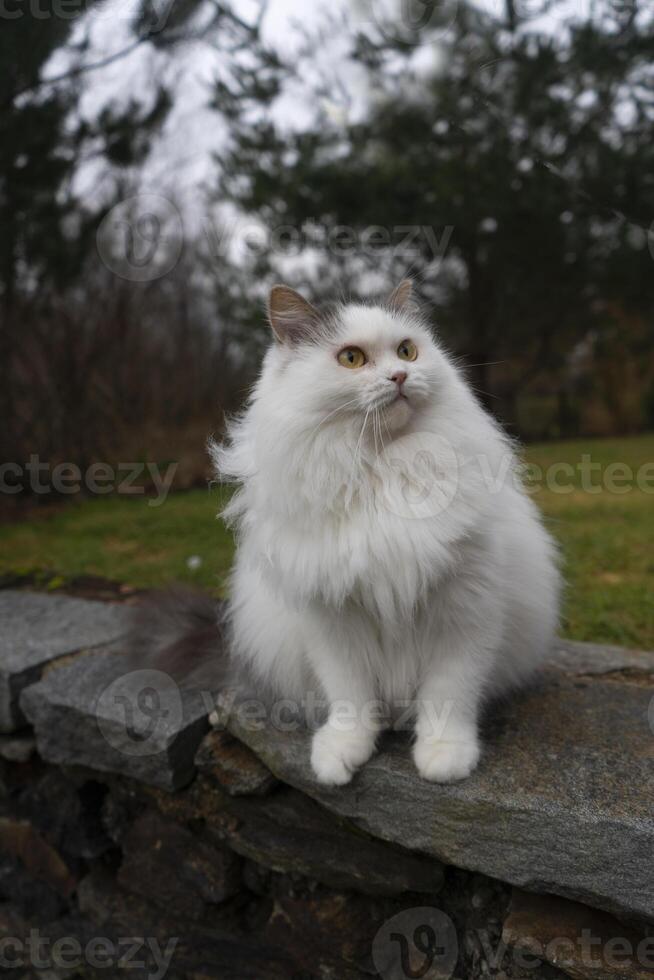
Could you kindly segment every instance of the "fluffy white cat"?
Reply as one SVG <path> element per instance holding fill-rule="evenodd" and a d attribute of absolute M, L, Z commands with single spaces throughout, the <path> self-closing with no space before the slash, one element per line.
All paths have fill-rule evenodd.
<path fill-rule="evenodd" d="M 318 691 L 330 706 L 325 722 L 313 733 L 311 763 L 318 781 L 342 785 L 372 756 L 379 730 L 390 721 L 378 707 L 381 701 L 396 713 L 410 703 L 415 731 L 413 758 L 422 777 L 442 783 L 466 778 L 480 761 L 478 718 L 484 699 L 522 682 L 548 652 L 557 625 L 560 585 L 555 549 L 519 479 L 512 444 L 478 402 L 454 364 L 436 342 L 412 298 L 411 281 L 404 280 L 383 305 L 344 305 L 322 313 L 289 287 L 274 286 L 268 303 L 273 340 L 245 413 L 230 426 L 226 444 L 212 447 L 219 477 L 240 484 L 224 515 L 236 527 L 238 544 L 229 605 L 233 657 L 257 682 L 280 698 L 304 701 L 308 691 Z"/>

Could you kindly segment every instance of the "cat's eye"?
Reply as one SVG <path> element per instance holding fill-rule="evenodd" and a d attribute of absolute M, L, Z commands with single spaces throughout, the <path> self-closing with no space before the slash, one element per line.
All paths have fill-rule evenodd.
<path fill-rule="evenodd" d="M 346 368 L 358 368 L 363 366 L 366 362 L 366 358 L 364 353 L 359 347 L 347 347 L 340 351 L 337 357 L 339 363 Z"/>
<path fill-rule="evenodd" d="M 404 340 L 398 347 L 397 354 L 400 359 L 410 361 L 415 361 L 418 355 L 417 349 L 414 343 L 409 340 Z"/>

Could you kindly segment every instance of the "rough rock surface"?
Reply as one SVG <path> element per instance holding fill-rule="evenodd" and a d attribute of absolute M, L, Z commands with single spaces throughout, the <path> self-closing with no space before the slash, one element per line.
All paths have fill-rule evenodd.
<path fill-rule="evenodd" d="M 27 762 L 34 753 L 36 746 L 35 740 L 31 734 L 19 734 L 17 735 L 4 735 L 0 736 L 0 758 L 4 759 L 11 762 Z"/>
<path fill-rule="evenodd" d="M 195 758 L 195 764 L 199 771 L 203 773 L 230 796 L 265 795 L 277 784 L 275 778 L 257 756 L 243 744 L 224 731 L 211 731 L 204 739 Z"/>
<path fill-rule="evenodd" d="M 351 818 L 372 834 L 434 856 L 448 864 L 478 871 L 527 889 L 558 894 L 616 912 L 654 920 L 654 733 L 650 726 L 652 697 L 651 676 L 645 669 L 624 681 L 619 679 L 620 664 L 612 656 L 609 677 L 570 669 L 545 671 L 537 685 L 508 704 L 493 707 L 486 718 L 484 755 L 479 769 L 466 781 L 445 787 L 418 779 L 405 740 L 388 736 L 381 750 L 345 788 L 329 789 L 317 784 L 309 766 L 309 737 L 304 731 L 284 732 L 249 725 L 235 705 L 228 719 L 229 730 L 251 747 L 279 779 L 307 793 L 335 813 Z"/>
<path fill-rule="evenodd" d="M 26 721 L 18 705 L 21 691 L 39 678 L 44 667 L 51 661 L 68 654 L 104 645 L 117 639 L 127 631 L 128 614 L 126 609 L 116 605 L 20 591 L 0 591 L 0 621 L 2 625 L 0 636 L 0 732 L 12 732 Z"/>
<path fill-rule="evenodd" d="M 564 899 L 527 893 L 514 889 L 510 907 L 503 929 L 503 942 L 517 951 L 521 951 L 525 965 L 531 965 L 532 971 L 539 964 L 548 963 L 564 971 L 566 975 L 577 980 L 651 980 L 654 975 L 654 936 L 648 936 L 621 923 L 610 915 Z"/>
<path fill-rule="evenodd" d="M 186 784 L 194 774 L 193 760 L 200 742 L 208 727 L 207 717 L 212 705 L 203 692 L 182 690 L 168 675 L 156 670 L 136 670 L 117 652 L 98 652 L 46 673 L 43 679 L 22 692 L 21 708 L 34 726 L 39 754 L 45 760 L 59 764 L 84 766 L 100 771 L 120 773 L 169 790 L 175 790 Z"/>
<path fill-rule="evenodd" d="M 240 860 L 232 851 L 197 839 L 189 830 L 152 812 L 139 816 L 122 841 L 123 859 L 117 878 L 120 885 L 162 907 L 174 907 L 177 912 L 192 919 L 201 918 L 205 904 L 216 905 L 237 894 L 240 889 Z"/>
<path fill-rule="evenodd" d="M 549 658 L 548 666 L 579 676 L 583 675 L 612 677 L 616 679 L 627 678 L 646 680 L 646 674 L 654 674 L 654 652 L 624 649 L 620 647 L 578 642 L 559 639 Z"/>
<path fill-rule="evenodd" d="M 510 702 L 489 708 L 485 724 L 485 751 L 479 770 L 468 780 L 448 787 L 421 781 L 413 767 L 406 738 L 387 736 L 380 750 L 346 788 L 328 789 L 317 784 L 309 767 L 309 735 L 305 730 L 279 731 L 269 724 L 251 726 L 235 704 L 228 719 L 230 733 L 248 746 L 261 762 L 227 747 L 221 734 L 199 754 L 203 775 L 225 793 L 277 791 L 268 774 L 318 800 L 327 811 L 350 820 L 371 835 L 454 866 L 474 871 L 531 891 L 552 893 L 626 916 L 654 921 L 654 655 L 561 642 L 536 685 Z M 190 782 L 196 771 L 194 759 L 215 700 L 205 692 L 182 690 L 163 672 L 132 670 L 117 653 L 93 653 L 52 669 L 23 692 L 22 706 L 35 728 L 38 754 L 46 761 L 124 775 L 172 791 Z M 87 602 L 75 621 L 86 626 L 55 648 L 48 630 L 66 610 L 59 597 L 38 597 L 44 620 L 33 623 L 33 663 L 38 666 L 65 648 L 107 637 L 115 608 Z M 267 830 L 243 813 L 241 829 L 231 837 L 234 850 L 254 856 Z M 277 839 L 279 867 L 284 867 L 294 840 L 292 827 L 285 826 L 280 809 L 277 822 L 284 830 Z M 305 850 L 303 872 L 309 873 L 311 853 Z"/>
<path fill-rule="evenodd" d="M 408 891 L 436 894 L 442 886 L 444 875 L 442 865 L 437 860 L 370 837 L 348 821 L 336 818 L 306 796 L 288 787 L 280 787 L 263 805 L 258 798 L 231 800 L 207 824 L 209 833 L 228 844 L 230 848 L 245 857 L 276 872 L 306 876 L 338 889 L 355 889 L 368 894 L 393 895 Z"/>

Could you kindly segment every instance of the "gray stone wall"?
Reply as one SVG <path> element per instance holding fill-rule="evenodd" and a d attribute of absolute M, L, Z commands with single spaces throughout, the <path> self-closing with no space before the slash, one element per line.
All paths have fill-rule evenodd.
<path fill-rule="evenodd" d="M 270 709 L 196 689 L 184 689 L 162 672 L 130 663 L 120 650 L 130 614 L 118 605 L 23 593 L 0 593 L 0 696 L 4 734 L 0 738 L 0 968 L 9 977 L 140 977 L 317 980 L 432 978 L 654 978 L 654 733 L 651 728 L 654 655 L 562 643 L 534 688 L 512 703 L 493 707 L 486 720 L 486 752 L 478 773 L 464 783 L 445 788 L 420 781 L 412 768 L 406 738 L 389 735 L 378 754 L 345 789 L 328 790 L 315 784 L 308 763 L 308 733 L 287 716 L 270 717 Z"/>

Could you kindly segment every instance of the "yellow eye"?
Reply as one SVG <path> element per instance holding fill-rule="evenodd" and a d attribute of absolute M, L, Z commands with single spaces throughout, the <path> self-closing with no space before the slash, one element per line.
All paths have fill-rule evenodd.
<path fill-rule="evenodd" d="M 404 340 L 399 346 L 397 350 L 398 358 L 409 361 L 415 361 L 418 355 L 417 349 L 414 343 L 409 340 Z"/>
<path fill-rule="evenodd" d="M 338 355 L 338 362 L 343 366 L 347 368 L 359 368 L 366 363 L 366 358 L 364 352 L 357 347 L 346 347 Z"/>

